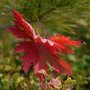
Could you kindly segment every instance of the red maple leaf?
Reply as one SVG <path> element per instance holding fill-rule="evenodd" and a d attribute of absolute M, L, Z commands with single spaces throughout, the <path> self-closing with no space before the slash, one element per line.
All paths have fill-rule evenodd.
<path fill-rule="evenodd" d="M 15 36 L 18 38 L 23 39 L 23 41 L 19 42 L 17 47 L 16 48 L 16 53 L 24 52 L 25 54 L 19 58 L 22 60 L 23 60 L 23 69 L 25 73 L 27 73 L 32 65 L 33 65 L 34 69 L 34 72 L 38 75 L 40 70 L 44 70 L 48 71 L 49 67 L 47 63 L 48 63 L 52 66 L 53 70 L 57 72 L 57 73 L 61 73 L 65 74 L 70 75 L 72 74 L 71 67 L 64 61 L 60 58 L 58 54 L 59 52 L 62 53 L 71 53 L 75 52 L 69 47 L 72 46 L 77 46 L 81 44 L 81 42 L 79 41 L 75 41 L 70 39 L 70 37 L 62 36 L 60 34 L 56 36 L 53 36 L 48 39 L 45 39 L 37 35 L 36 35 L 35 31 L 30 24 L 26 22 L 23 18 L 21 14 L 14 10 L 12 12 L 15 20 L 14 21 L 15 25 L 14 26 L 7 29 L 9 31 Z"/>

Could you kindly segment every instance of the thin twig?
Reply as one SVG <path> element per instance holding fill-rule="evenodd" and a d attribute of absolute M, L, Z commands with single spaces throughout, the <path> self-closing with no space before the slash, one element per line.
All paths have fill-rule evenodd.
<path fill-rule="evenodd" d="M 55 10 L 57 9 L 55 8 L 59 8 L 61 5 L 61 3 L 58 3 L 56 6 L 56 7 L 53 7 L 45 12 L 41 15 L 39 17 L 40 19 L 47 15 L 48 14 L 54 11 Z"/>

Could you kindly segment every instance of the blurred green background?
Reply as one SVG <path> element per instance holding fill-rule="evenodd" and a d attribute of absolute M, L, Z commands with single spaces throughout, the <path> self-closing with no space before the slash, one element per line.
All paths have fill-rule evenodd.
<path fill-rule="evenodd" d="M 12 26 L 13 24 L 13 20 L 11 12 L 12 9 L 15 9 L 21 13 L 24 17 L 35 29 L 37 33 L 38 34 L 42 36 L 47 38 L 52 35 L 56 35 L 58 33 L 65 35 L 71 36 L 71 38 L 76 39 L 82 40 L 84 43 L 80 48 L 76 48 L 75 50 L 75 54 L 73 55 L 66 55 L 62 56 L 67 62 L 71 64 L 73 72 L 72 79 L 76 80 L 76 84 L 75 84 L 73 89 L 71 90 L 90 90 L 90 45 L 90 0 L 0 0 L 0 90 L 37 90 L 38 86 L 38 79 L 34 76 L 33 69 L 31 70 L 30 71 L 28 75 L 24 75 L 24 72 L 23 74 L 21 63 L 18 57 L 19 57 L 19 53 L 18 55 L 14 53 L 14 48 L 17 41 L 18 43 L 18 40 L 14 38 L 11 34 L 6 31 L 6 28 Z"/>

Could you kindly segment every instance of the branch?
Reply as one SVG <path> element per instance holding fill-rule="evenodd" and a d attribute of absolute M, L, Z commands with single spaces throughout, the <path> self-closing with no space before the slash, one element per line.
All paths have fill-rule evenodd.
<path fill-rule="evenodd" d="M 39 0 L 38 3 L 38 18 L 40 14 L 40 10 L 42 5 L 41 4 L 41 0 Z"/>
<path fill-rule="evenodd" d="M 53 7 L 42 14 L 40 15 L 39 16 L 40 19 L 47 15 L 48 14 L 54 11 L 55 10 L 57 9 L 55 8 L 59 8 L 61 5 L 61 3 L 60 3 L 56 5 L 56 7 Z"/>
<path fill-rule="evenodd" d="M 42 18 L 56 9 L 57 8 L 52 8 L 48 10 L 41 15 L 39 15 L 40 20 Z"/>

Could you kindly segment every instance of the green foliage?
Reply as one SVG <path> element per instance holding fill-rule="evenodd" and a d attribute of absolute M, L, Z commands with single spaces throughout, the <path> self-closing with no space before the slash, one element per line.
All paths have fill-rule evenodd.
<path fill-rule="evenodd" d="M 64 81 L 63 82 L 62 86 L 64 87 L 60 88 L 63 90 L 75 88 L 75 90 L 89 90 L 90 88 L 89 83 L 90 85 L 90 67 L 89 69 L 90 63 L 90 18 L 90 11 L 89 13 L 90 7 L 90 0 L 1 0 L 0 5 L 0 90 L 37 90 L 38 86 L 38 81 L 36 77 L 35 75 L 34 77 L 32 70 L 29 71 L 31 72 L 27 75 L 24 75 L 23 71 L 22 70 L 21 63 L 18 58 L 19 55 L 14 54 L 13 49 L 15 47 L 15 43 L 19 40 L 14 39 L 10 34 L 5 31 L 5 28 L 12 26 L 11 17 L 12 17 L 10 9 L 16 9 L 23 14 L 24 18 L 33 25 L 33 27 L 37 30 L 36 32 L 40 34 L 44 37 L 47 37 L 51 35 L 52 34 L 54 35 L 58 33 L 71 36 L 74 39 L 80 39 L 85 42 L 84 43 L 81 48 L 78 48 L 75 53 L 75 55 L 67 55 L 66 57 L 62 57 L 66 59 L 71 65 L 73 70 L 73 74 L 70 79 L 70 77 L 69 76 L 66 80 L 64 76 L 60 76 L 60 80 Z"/>
<path fill-rule="evenodd" d="M 73 89 L 74 85 L 76 84 L 76 80 L 72 80 L 69 76 L 69 78 L 66 78 L 68 79 L 64 81 L 63 86 L 61 90 L 66 90 L 71 89 L 69 90 Z"/>
<path fill-rule="evenodd" d="M 8 11 L 11 12 L 8 10 L 14 9 L 12 8 L 16 9 L 21 12 L 27 21 L 33 24 L 36 24 L 34 25 L 35 27 L 38 26 L 39 28 L 39 32 L 43 31 L 42 30 L 42 26 L 47 27 L 44 29 L 49 28 L 49 31 L 53 33 L 55 32 L 52 30 L 57 30 L 57 32 L 60 32 L 60 30 L 67 30 L 65 31 L 69 30 L 72 33 L 74 33 L 74 30 L 70 26 L 65 24 L 63 20 L 66 20 L 63 18 L 62 20 L 61 13 L 65 13 L 64 14 L 67 12 L 63 12 L 61 11 L 65 11 L 69 9 L 69 11 L 72 7 L 73 9 L 76 8 L 78 2 L 78 5 L 83 4 L 81 3 L 88 0 L 79 1 L 77 0 L 4 0 L 1 4 L 1 9 L 2 7 L 3 11 L 2 10 L 0 11 L 2 15 L 3 13 L 5 14 L 6 12 L 6 16 Z M 37 22 L 39 22 L 39 26 L 38 24 Z M 50 26 L 52 25 L 53 27 Z M 54 17 L 55 16 L 57 17 Z M 52 23 L 49 23 L 50 22 Z"/>

